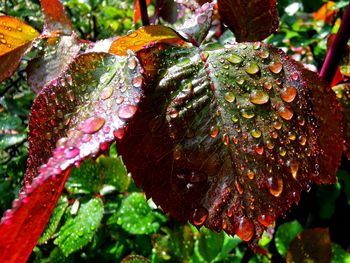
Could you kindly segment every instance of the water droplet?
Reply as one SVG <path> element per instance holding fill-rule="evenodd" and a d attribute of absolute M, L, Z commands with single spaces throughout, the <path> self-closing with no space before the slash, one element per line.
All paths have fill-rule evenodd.
<path fill-rule="evenodd" d="M 287 152 L 285 148 L 283 147 L 279 147 L 279 153 L 283 158 L 285 156 Z"/>
<path fill-rule="evenodd" d="M 251 135 L 255 138 L 260 138 L 262 134 L 262 132 L 260 130 L 254 129 L 251 131 Z"/>
<path fill-rule="evenodd" d="M 281 97 L 284 101 L 289 103 L 293 101 L 295 98 L 297 94 L 297 91 L 295 87 L 291 86 L 284 88 L 281 93 Z"/>
<path fill-rule="evenodd" d="M 294 74 L 293 72 L 291 76 L 293 80 L 298 80 L 299 78 L 299 77 L 298 73 L 294 72 Z"/>
<path fill-rule="evenodd" d="M 274 219 L 273 217 L 267 214 L 262 214 L 258 216 L 258 220 L 263 226 L 267 227 L 273 223 Z"/>
<path fill-rule="evenodd" d="M 80 130 L 87 134 L 92 134 L 96 132 L 102 128 L 105 122 L 105 119 L 101 117 L 91 117 L 87 119 L 80 125 L 79 126 Z"/>
<path fill-rule="evenodd" d="M 281 63 L 277 62 L 272 62 L 269 64 L 269 68 L 271 72 L 277 74 L 281 72 L 283 67 Z"/>
<path fill-rule="evenodd" d="M 250 119 L 254 117 L 255 115 L 254 111 L 253 111 L 249 109 L 242 109 L 241 112 L 242 117 L 247 118 L 245 119 Z"/>
<path fill-rule="evenodd" d="M 293 110 L 286 106 L 282 106 L 278 109 L 278 113 L 283 119 L 287 120 L 291 120 L 293 116 Z"/>
<path fill-rule="evenodd" d="M 226 93 L 225 93 L 224 97 L 226 101 L 231 103 L 234 102 L 235 98 L 235 96 L 232 92 L 228 92 Z"/>
<path fill-rule="evenodd" d="M 255 174 L 252 170 L 248 170 L 247 173 L 247 177 L 251 180 L 253 180 L 255 176 Z"/>
<path fill-rule="evenodd" d="M 253 49 L 258 50 L 261 46 L 261 42 L 254 42 L 253 45 Z"/>
<path fill-rule="evenodd" d="M 114 137 L 120 140 L 121 139 L 122 139 L 125 133 L 125 129 L 124 128 L 120 128 L 116 130 L 113 132 Z"/>
<path fill-rule="evenodd" d="M 243 193 L 243 189 L 240 183 L 236 180 L 235 182 L 235 186 L 239 194 L 242 195 Z"/>
<path fill-rule="evenodd" d="M 236 81 L 239 85 L 242 85 L 245 81 L 245 79 L 241 77 L 238 77 Z"/>
<path fill-rule="evenodd" d="M 68 148 L 64 151 L 64 155 L 66 159 L 70 159 L 75 157 L 80 154 L 80 150 L 78 148 L 74 147 L 70 147 Z"/>
<path fill-rule="evenodd" d="M 253 91 L 252 91 L 249 98 L 252 103 L 257 104 L 264 104 L 268 102 L 269 101 L 269 97 L 268 94 L 260 90 L 255 90 Z"/>
<path fill-rule="evenodd" d="M 0 39 L 4 38 L 4 36 L 1 32 L 0 35 Z"/>
<path fill-rule="evenodd" d="M 75 95 L 73 90 L 68 90 L 67 95 L 70 101 L 73 102 L 75 98 Z"/>
<path fill-rule="evenodd" d="M 267 59 L 269 56 L 269 52 L 267 50 L 263 50 L 260 52 L 258 52 L 258 56 L 263 59 Z"/>
<path fill-rule="evenodd" d="M 305 121 L 304 117 L 300 116 L 297 117 L 297 118 L 299 125 L 304 126 L 305 122 Z"/>
<path fill-rule="evenodd" d="M 210 135 L 212 138 L 216 138 L 219 132 L 219 127 L 217 126 L 213 126 L 212 128 L 211 126 Z"/>
<path fill-rule="evenodd" d="M 234 218 L 235 233 L 238 237 L 244 241 L 250 241 L 254 234 L 254 225 L 252 221 L 248 218 L 244 216 L 242 217 Z"/>
<path fill-rule="evenodd" d="M 203 207 L 202 207 L 195 209 L 195 210 L 193 214 L 193 224 L 197 226 L 202 226 L 205 222 L 208 216 L 208 210 Z"/>
<path fill-rule="evenodd" d="M 133 86 L 136 87 L 141 87 L 143 79 L 141 75 L 137 76 L 133 79 Z"/>
<path fill-rule="evenodd" d="M 128 68 L 132 70 L 134 70 L 136 68 L 137 64 L 136 59 L 134 58 L 130 58 L 128 62 Z"/>
<path fill-rule="evenodd" d="M 278 121 L 276 121 L 273 123 L 273 127 L 277 130 L 280 130 L 282 127 L 282 123 Z"/>
<path fill-rule="evenodd" d="M 269 82 L 265 82 L 264 85 L 265 89 L 270 90 L 271 90 L 272 86 L 273 85 Z"/>
<path fill-rule="evenodd" d="M 299 140 L 300 145 L 304 146 L 306 144 L 307 140 L 308 139 L 304 136 L 302 135 L 298 137 L 298 142 Z"/>
<path fill-rule="evenodd" d="M 296 135 L 295 132 L 291 131 L 289 132 L 288 133 L 288 138 L 293 141 L 296 139 Z"/>
<path fill-rule="evenodd" d="M 258 73 L 260 70 L 260 69 L 257 63 L 253 62 L 248 62 L 245 68 L 245 71 L 249 74 L 253 75 Z"/>
<path fill-rule="evenodd" d="M 231 56 L 227 58 L 228 61 L 233 64 L 238 64 L 242 62 L 243 60 L 244 59 L 240 56 L 236 54 L 232 54 Z"/>
<path fill-rule="evenodd" d="M 237 123 L 239 120 L 239 119 L 237 115 L 232 115 L 231 120 L 233 123 Z"/>
<path fill-rule="evenodd" d="M 1 38 L 0 41 L 2 44 L 6 44 L 7 42 L 5 39 Z"/>
<path fill-rule="evenodd" d="M 299 168 L 299 162 L 296 160 L 292 160 L 290 163 L 290 170 L 293 177 L 293 178 L 297 180 L 297 176 Z"/>
<path fill-rule="evenodd" d="M 260 155 L 262 155 L 264 153 L 264 149 L 262 145 L 257 145 L 255 149 L 255 152 Z"/>
<path fill-rule="evenodd" d="M 110 98 L 113 93 L 113 88 L 112 86 L 108 86 L 102 90 L 101 95 L 101 99 L 104 100 Z"/>
<path fill-rule="evenodd" d="M 283 180 L 278 174 L 277 176 L 268 178 L 269 190 L 269 191 L 273 196 L 278 197 L 280 196 L 283 190 Z"/>
<path fill-rule="evenodd" d="M 117 100 L 116 98 L 116 102 L 119 106 L 119 104 L 123 103 L 124 99 L 124 97 L 122 96 L 118 96 Z"/>
<path fill-rule="evenodd" d="M 132 117 L 133 117 L 137 110 L 137 107 L 135 105 L 127 104 L 129 105 L 124 105 L 119 108 L 117 113 L 120 118 L 124 119 L 128 119 Z"/>
<path fill-rule="evenodd" d="M 130 34 L 127 36 L 131 38 L 136 38 L 138 35 L 138 33 L 136 32 L 134 32 Z"/>
<path fill-rule="evenodd" d="M 83 138 L 81 139 L 83 143 L 89 142 L 91 140 L 92 136 L 89 134 L 85 134 L 81 137 Z"/>

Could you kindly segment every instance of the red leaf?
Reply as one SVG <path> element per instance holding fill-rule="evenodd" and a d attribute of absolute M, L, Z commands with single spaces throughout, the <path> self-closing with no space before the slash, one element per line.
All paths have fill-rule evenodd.
<path fill-rule="evenodd" d="M 41 4 L 45 17 L 44 33 L 48 34 L 51 33 L 58 32 L 62 34 L 69 35 L 73 32 L 73 27 L 70 21 L 65 12 L 64 7 L 60 1 L 61 0 L 41 0 Z"/>
<path fill-rule="evenodd" d="M 309 262 L 326 263 L 331 262 L 332 250 L 331 242 L 328 229 L 315 228 L 306 230 L 299 234 L 291 243 L 286 258 L 286 262 L 290 263 L 295 262 Z"/>
<path fill-rule="evenodd" d="M 203 46 L 199 49 L 172 48 L 164 50 L 158 47 L 146 52 L 140 52 L 139 57 L 147 72 L 151 77 L 153 70 L 159 74 L 159 79 L 149 84 L 140 111 L 132 121 L 123 141 L 118 143 L 118 150 L 137 184 L 159 205 L 177 219 L 190 221 L 197 226 L 203 225 L 216 231 L 224 230 L 230 234 L 235 234 L 254 245 L 264 230 L 279 216 L 284 214 L 300 197 L 300 191 L 307 189 L 310 183 L 333 183 L 342 151 L 341 111 L 334 95 L 328 91 L 317 75 L 308 71 L 288 57 L 281 51 L 259 43 L 223 47 Z"/>
<path fill-rule="evenodd" d="M 263 40 L 278 29 L 279 21 L 276 5 L 276 0 L 218 0 L 219 13 L 227 26 L 233 31 L 238 42 L 249 41 L 256 41 Z"/>
<path fill-rule="evenodd" d="M 0 237 L 7 237 L 11 235 L 11 239 L 4 238 L 0 240 L 0 247 L 7 248 L 0 250 L 0 259 L 12 259 L 8 262 L 24 262 L 29 255 L 40 236 L 50 215 L 54 208 L 68 175 L 67 169 L 89 157 L 96 156 L 102 151 L 108 149 L 108 145 L 117 138 L 121 139 L 126 128 L 128 121 L 135 113 L 142 96 L 141 88 L 143 79 L 140 73 L 141 69 L 136 58 L 131 54 L 127 57 L 119 57 L 105 53 L 89 53 L 77 57 L 67 70 L 64 75 L 53 81 L 40 92 L 32 107 L 29 125 L 29 156 L 24 189 L 19 201 L 0 226 Z M 30 229 L 22 225 L 29 220 L 33 222 Z M 42 204 L 46 205 L 45 213 L 41 213 L 43 209 Z M 18 243 L 27 245 L 18 247 Z M 27 203 L 27 194 L 30 198 Z M 50 195 L 51 191 L 56 193 Z"/>

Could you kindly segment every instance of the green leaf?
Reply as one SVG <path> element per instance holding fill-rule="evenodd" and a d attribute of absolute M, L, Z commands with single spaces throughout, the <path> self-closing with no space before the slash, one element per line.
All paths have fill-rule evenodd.
<path fill-rule="evenodd" d="M 236 236 L 230 236 L 225 233 L 224 234 L 224 239 L 221 251 L 220 252 L 216 258 L 213 260 L 216 262 L 220 262 L 228 257 L 228 256 L 232 251 L 235 248 L 243 241 L 238 237 Z"/>
<path fill-rule="evenodd" d="M 299 222 L 295 220 L 291 222 L 285 223 L 279 226 L 276 233 L 275 239 L 275 243 L 277 250 L 281 256 L 286 256 L 288 249 L 289 245 L 291 242 L 303 229 Z"/>
<path fill-rule="evenodd" d="M 68 206 L 68 200 L 65 198 L 61 197 L 58 202 L 54 211 L 50 218 L 50 219 L 41 237 L 38 242 L 40 244 L 46 243 L 48 240 L 52 238 L 56 231 L 63 215 L 64 215 L 65 211 Z"/>
<path fill-rule="evenodd" d="M 344 250 L 340 245 L 333 243 L 332 246 L 332 259 L 331 263 L 350 263 L 350 253 Z"/>
<path fill-rule="evenodd" d="M 200 235 L 198 241 L 198 250 L 203 259 L 207 262 L 212 262 L 218 255 L 221 252 L 224 241 L 224 234 L 223 232 L 219 233 L 213 232 L 205 228 L 201 228 L 200 233 Z"/>
<path fill-rule="evenodd" d="M 318 189 L 316 196 L 319 209 L 318 211 L 320 218 L 325 219 L 331 218 L 333 215 L 335 211 L 336 205 L 336 201 L 340 194 L 341 190 L 341 186 L 339 182 L 338 182 L 334 185 L 332 185 L 324 186 Z"/>
<path fill-rule="evenodd" d="M 164 216 L 157 212 L 152 210 L 147 203 L 144 195 L 140 193 L 132 193 L 123 200 L 121 204 L 120 208 L 116 215 L 117 220 L 117 224 L 121 225 L 123 229 L 132 234 L 148 234 L 155 233 L 159 228 L 161 223 L 165 221 L 165 216 Z"/>
<path fill-rule="evenodd" d="M 3 112 L 0 116 L 0 150 L 4 150 L 9 147 L 20 143 L 24 141 L 27 137 L 26 133 L 23 132 L 23 127 L 21 119 L 19 117 L 9 114 L 3 114 Z"/>
<path fill-rule="evenodd" d="M 100 198 L 95 198 L 90 200 L 86 203 L 82 204 L 76 217 L 69 218 L 61 228 L 58 233 L 58 237 L 55 239 L 54 243 L 60 247 L 65 256 L 67 256 L 76 251 L 80 249 L 91 241 L 96 231 L 100 224 L 101 220 L 103 216 L 104 209 L 102 201 Z"/>

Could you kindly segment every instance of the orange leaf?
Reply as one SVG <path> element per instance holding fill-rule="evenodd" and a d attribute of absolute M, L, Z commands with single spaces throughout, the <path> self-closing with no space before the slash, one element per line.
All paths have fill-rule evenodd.
<path fill-rule="evenodd" d="M 0 56 L 12 51 L 19 47 L 23 46 L 30 42 L 34 39 L 40 35 L 35 29 L 16 18 L 8 16 L 0 16 Z"/>
<path fill-rule="evenodd" d="M 134 18 L 133 22 L 136 23 L 141 17 L 141 12 L 139 0 L 134 0 Z M 148 6 L 149 6 L 151 2 L 151 0 L 146 0 L 147 7 Z"/>
<path fill-rule="evenodd" d="M 313 15 L 314 19 L 323 21 L 327 23 L 330 23 L 335 13 L 336 15 L 337 11 L 338 10 L 332 9 L 331 9 L 335 4 L 335 2 L 331 1 L 329 1 L 320 7 Z"/>
<path fill-rule="evenodd" d="M 113 42 L 110 48 L 109 52 L 117 55 L 124 56 L 127 54 L 127 50 L 129 49 L 135 52 L 139 51 L 144 48 L 151 46 L 156 43 L 183 43 L 183 41 L 177 33 L 173 29 L 163 26 L 155 25 L 150 26 L 142 27 L 141 28 L 124 37 L 122 37 Z"/>
<path fill-rule="evenodd" d="M 45 17 L 45 24 L 44 29 L 45 33 L 54 32 L 59 31 L 57 32 L 62 32 L 68 35 L 73 31 L 73 27 L 70 21 L 65 12 L 64 7 L 60 1 L 61 0 L 41 0 L 41 4 Z"/>

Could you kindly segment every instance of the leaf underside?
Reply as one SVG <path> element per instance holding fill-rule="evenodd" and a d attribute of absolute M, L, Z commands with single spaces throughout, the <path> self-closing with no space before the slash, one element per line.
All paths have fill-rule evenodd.
<path fill-rule="evenodd" d="M 64 75 L 53 81 L 40 92 L 33 105 L 30 117 L 29 152 L 25 182 L 25 186 L 21 191 L 19 199 L 5 215 L 0 226 L 0 246 L 6 246 L 6 249 L 0 248 L 0 262 L 13 262 L 24 261 L 30 254 L 47 223 L 68 177 L 68 171 L 74 164 L 78 165 L 84 158 L 97 156 L 100 152 L 108 149 L 111 142 L 118 138 L 122 138 L 128 121 L 136 112 L 138 104 L 142 97 L 141 87 L 143 80 L 137 58 L 131 54 L 126 57 L 120 57 L 105 53 L 89 53 L 77 57 L 67 70 Z M 17 244 L 18 240 L 26 240 L 20 250 Z M 36 219 L 31 221 L 31 217 Z"/>
<path fill-rule="evenodd" d="M 264 39 L 277 30 L 279 25 L 279 21 L 276 4 L 277 6 L 276 0 L 218 0 L 219 13 L 227 26 L 233 31 L 238 42 L 249 41 L 259 41 Z"/>
<path fill-rule="evenodd" d="M 169 48 L 138 52 L 138 56 L 149 78 L 157 74 L 151 71 L 158 69 L 158 77 L 146 87 L 144 101 L 139 111 L 132 120 L 123 140 L 116 145 L 137 184 L 166 211 L 179 220 L 189 220 L 196 226 L 204 225 L 215 231 L 225 230 L 229 234 L 236 234 L 242 239 L 255 245 L 263 230 L 299 200 L 301 191 L 307 189 L 312 182 L 328 184 L 335 182 L 335 172 L 338 166 L 342 150 L 341 111 L 332 91 L 327 91 L 316 75 L 290 59 L 281 51 L 269 46 L 255 43 L 228 46 L 224 47 L 215 45 L 198 48 Z M 331 127 L 326 126 L 331 121 Z"/>

